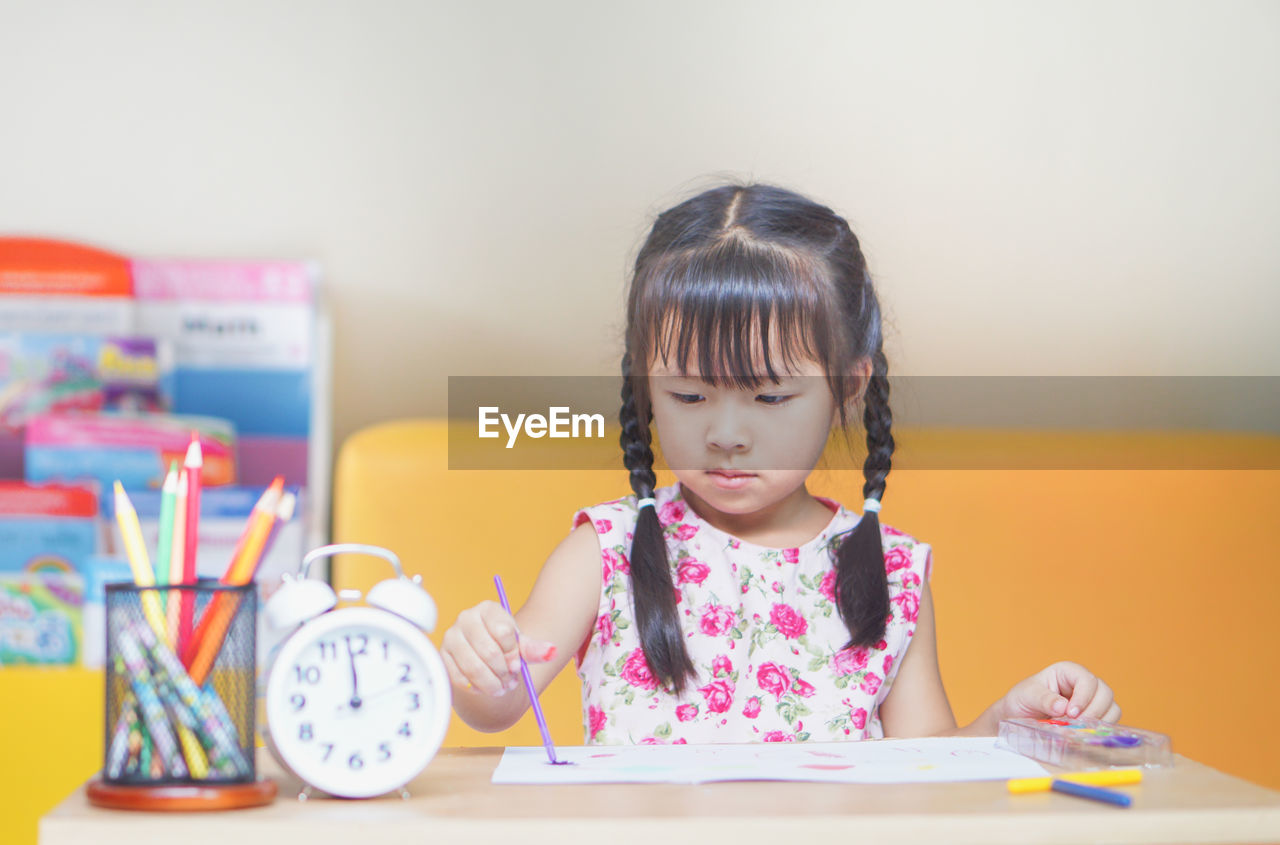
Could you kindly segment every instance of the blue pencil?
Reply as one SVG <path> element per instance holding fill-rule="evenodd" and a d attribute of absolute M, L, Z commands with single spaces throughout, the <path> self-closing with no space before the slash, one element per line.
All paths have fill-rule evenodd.
<path fill-rule="evenodd" d="M 1125 807 L 1130 807 L 1132 798 L 1127 794 L 1104 788 L 1086 785 L 1058 779 L 1054 779 L 1051 786 L 1051 790 L 1059 792 Z"/>

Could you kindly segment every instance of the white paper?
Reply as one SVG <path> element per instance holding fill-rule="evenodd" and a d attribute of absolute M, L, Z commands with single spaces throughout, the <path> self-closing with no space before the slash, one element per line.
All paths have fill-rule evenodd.
<path fill-rule="evenodd" d="M 686 783 L 735 780 L 812 781 L 844 783 L 898 783 L 964 781 L 1046 776 L 1049 772 L 1033 760 L 996 745 L 995 737 L 949 737 L 825 743 L 773 744 L 628 746 L 575 746 L 555 748 L 558 759 L 571 761 L 572 765 L 551 765 L 543 747 L 507 747 L 491 781 L 496 784 Z"/>

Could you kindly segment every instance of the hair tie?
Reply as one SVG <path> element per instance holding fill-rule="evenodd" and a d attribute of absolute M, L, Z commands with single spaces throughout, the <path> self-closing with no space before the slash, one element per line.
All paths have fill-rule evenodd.
<path fill-rule="evenodd" d="M 875 498 L 868 498 L 864 500 L 863 511 L 865 512 L 869 511 L 878 513 L 881 509 L 881 504 L 879 500 Z"/>
<path fill-rule="evenodd" d="M 651 497 L 648 497 L 637 500 L 637 510 L 640 510 L 646 507 L 653 507 L 656 509 L 655 499 Z"/>

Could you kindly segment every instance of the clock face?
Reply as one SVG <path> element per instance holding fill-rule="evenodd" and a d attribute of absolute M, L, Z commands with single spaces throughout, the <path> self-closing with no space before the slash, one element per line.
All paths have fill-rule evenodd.
<path fill-rule="evenodd" d="M 282 762 L 306 782 L 330 794 L 346 797 L 366 797 L 382 794 L 407 783 L 426 765 L 441 745 L 451 712 L 448 682 L 441 659 L 422 631 L 397 616 L 370 608 L 349 608 L 328 613 L 305 624 L 284 643 L 270 671 L 266 700 L 271 743 Z"/>

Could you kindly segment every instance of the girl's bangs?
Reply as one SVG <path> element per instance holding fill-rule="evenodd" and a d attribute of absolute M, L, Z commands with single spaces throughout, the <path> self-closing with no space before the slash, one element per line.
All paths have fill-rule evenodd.
<path fill-rule="evenodd" d="M 818 264 L 786 250 L 749 243 L 742 237 L 728 237 L 709 249 L 682 252 L 651 268 L 651 277 L 638 287 L 641 295 L 635 305 L 636 349 L 649 350 L 649 361 L 660 362 L 682 374 L 691 374 L 691 362 L 700 380 L 716 386 L 726 385 L 751 390 L 796 371 L 799 363 L 808 360 L 819 362 L 828 373 L 832 372 L 833 356 L 840 347 L 837 330 L 826 316 L 840 311 L 825 300 L 832 289 Z"/>

